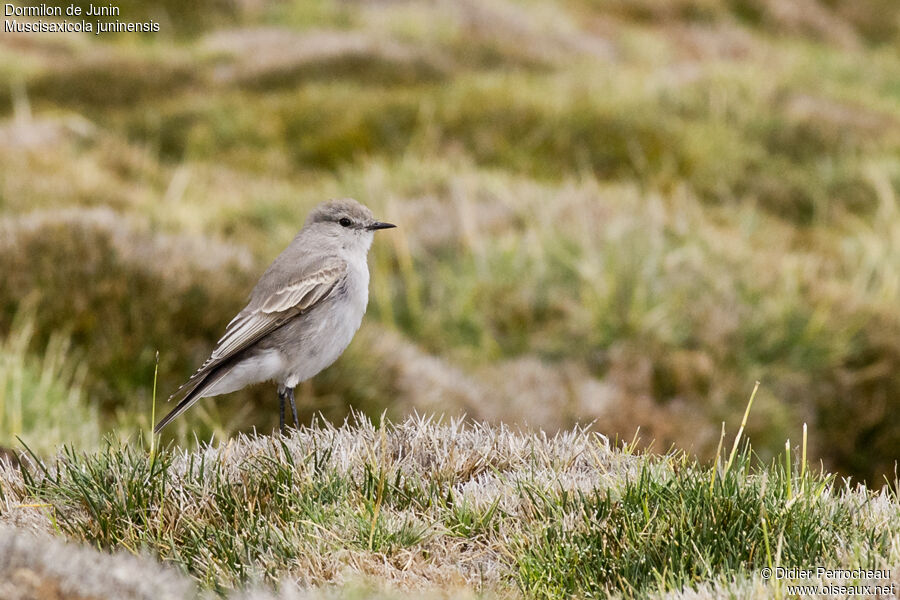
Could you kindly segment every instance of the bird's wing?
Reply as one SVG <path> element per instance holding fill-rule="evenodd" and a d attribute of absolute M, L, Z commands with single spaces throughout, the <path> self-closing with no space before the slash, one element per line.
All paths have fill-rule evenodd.
<path fill-rule="evenodd" d="M 311 309 L 329 295 L 346 275 L 349 265 L 344 261 L 336 258 L 327 262 L 317 270 L 300 276 L 293 281 L 262 295 L 256 294 L 250 304 L 229 323 L 224 334 L 208 359 L 198 370 L 172 397 L 187 388 L 189 393 L 198 378 L 250 346 L 295 316 Z"/>
<path fill-rule="evenodd" d="M 343 261 L 336 262 L 277 289 L 258 303 L 258 307 L 243 311 L 229 323 L 223 336 L 210 356 L 210 360 L 219 361 L 226 359 L 245 348 L 282 323 L 284 319 L 309 310 L 330 293 L 347 271 L 347 264 Z"/>

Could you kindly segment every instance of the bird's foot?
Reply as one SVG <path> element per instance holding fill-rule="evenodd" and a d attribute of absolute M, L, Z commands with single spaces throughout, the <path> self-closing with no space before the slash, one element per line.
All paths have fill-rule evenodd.
<path fill-rule="evenodd" d="M 279 406 L 279 429 L 282 434 L 286 433 L 285 432 L 285 399 L 287 394 L 287 390 L 279 386 L 278 390 Z"/>
<path fill-rule="evenodd" d="M 294 388 L 288 388 L 287 393 L 290 404 L 291 409 L 294 422 L 295 429 L 299 429 L 299 422 L 297 410 L 295 404 L 294 392 Z"/>
<path fill-rule="evenodd" d="M 289 401 L 295 429 L 299 429 L 299 422 L 298 415 L 295 403 L 294 388 L 279 387 L 278 391 L 279 403 L 279 427 L 282 434 L 286 433 L 285 418 L 285 399 Z"/>

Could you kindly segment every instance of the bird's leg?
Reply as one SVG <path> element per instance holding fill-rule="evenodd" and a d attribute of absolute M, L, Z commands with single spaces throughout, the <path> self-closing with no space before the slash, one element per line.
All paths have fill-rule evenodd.
<path fill-rule="evenodd" d="M 295 404 L 294 392 L 294 388 L 292 387 L 287 389 L 287 393 L 290 405 L 292 411 L 295 429 L 299 429 L 299 423 L 298 416 Z"/>
<path fill-rule="evenodd" d="M 278 393 L 280 413 L 279 423 L 280 431 L 283 434 L 285 431 L 285 398 L 287 394 L 287 389 L 279 385 L 278 389 Z M 292 404 L 293 406 L 293 399 Z"/>

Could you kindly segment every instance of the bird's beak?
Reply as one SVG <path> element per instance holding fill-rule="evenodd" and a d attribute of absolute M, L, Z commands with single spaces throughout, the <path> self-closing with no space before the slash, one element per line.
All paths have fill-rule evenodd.
<path fill-rule="evenodd" d="M 371 230 L 376 230 L 383 229 L 394 228 L 397 226 L 391 223 L 381 222 L 374 222 L 366 227 L 366 229 Z"/>

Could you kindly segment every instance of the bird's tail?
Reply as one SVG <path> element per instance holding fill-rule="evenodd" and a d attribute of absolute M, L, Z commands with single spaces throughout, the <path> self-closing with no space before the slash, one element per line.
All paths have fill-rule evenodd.
<path fill-rule="evenodd" d="M 158 434 L 165 426 L 185 411 L 200 398 L 199 394 L 190 393 L 176 405 L 176 407 L 160 420 L 158 424 L 154 428 L 154 434 Z"/>
<path fill-rule="evenodd" d="M 171 396 L 174 397 L 187 388 L 187 392 L 182 400 L 164 417 L 159 422 L 154 428 L 154 434 L 158 434 L 163 428 L 193 405 L 198 400 L 205 397 L 205 393 L 209 390 L 225 376 L 229 370 L 226 365 L 221 365 L 205 373 L 198 372 L 195 376 L 196 380 L 190 380 Z"/>

